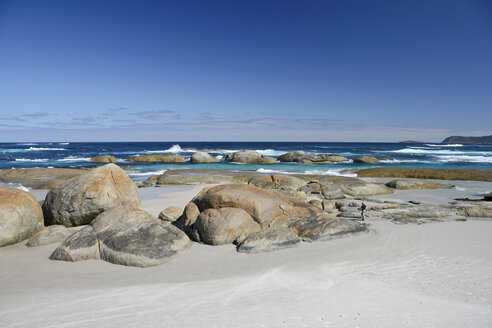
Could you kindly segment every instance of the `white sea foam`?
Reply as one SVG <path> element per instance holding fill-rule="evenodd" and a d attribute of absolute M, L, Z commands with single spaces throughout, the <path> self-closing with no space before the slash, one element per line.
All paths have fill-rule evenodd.
<path fill-rule="evenodd" d="M 443 149 L 445 150 L 433 149 L 429 149 L 421 147 L 409 147 L 403 149 L 395 150 L 373 151 L 380 153 L 390 153 L 413 154 L 436 155 L 458 155 L 462 154 L 473 155 L 487 155 L 492 153 L 490 152 L 477 152 L 471 151 L 467 152 L 455 150 L 451 150 Z"/>
<path fill-rule="evenodd" d="M 302 172 L 291 172 L 279 170 L 275 170 L 261 168 L 255 171 L 260 173 L 279 174 L 296 174 L 317 175 L 331 175 L 336 176 L 351 177 L 355 177 L 358 176 L 354 173 L 340 173 L 345 169 L 341 169 L 317 170 L 309 170 Z"/>
<path fill-rule="evenodd" d="M 87 162 L 91 161 L 91 158 L 87 158 L 74 156 L 70 156 L 60 159 L 56 160 L 59 162 L 75 162 L 82 161 Z"/>
<path fill-rule="evenodd" d="M 195 150 L 184 150 L 181 148 L 179 144 L 177 144 L 165 150 L 145 150 L 144 153 L 151 153 L 149 154 L 156 153 L 174 153 L 172 154 L 180 153 L 191 152 L 195 152 Z"/>
<path fill-rule="evenodd" d="M 260 168 L 256 170 L 256 172 L 261 173 L 281 174 L 302 174 L 302 172 L 291 172 L 279 170 L 275 170 L 269 169 Z"/>
<path fill-rule="evenodd" d="M 273 149 L 266 149 L 264 150 L 255 150 L 259 153 L 263 155 L 270 156 L 278 156 L 282 155 L 286 153 L 285 151 L 277 151 Z"/>
<path fill-rule="evenodd" d="M 426 144 L 426 146 L 435 147 L 461 147 L 464 145 L 460 144 Z"/>
<path fill-rule="evenodd" d="M 125 170 L 126 173 L 130 176 L 149 176 L 158 175 L 162 174 L 168 170 L 151 171 L 145 172 L 140 172 L 128 170 Z"/>
<path fill-rule="evenodd" d="M 18 189 L 24 191 L 29 192 L 30 190 L 29 188 L 25 187 L 21 184 L 19 183 L 0 183 L 0 186 L 4 186 L 5 187 Z"/>
<path fill-rule="evenodd" d="M 463 191 L 467 191 L 467 189 L 463 187 L 455 186 L 454 187 L 455 190 Z"/>
<path fill-rule="evenodd" d="M 452 156 L 448 155 L 446 156 L 437 156 L 437 160 L 440 162 L 463 162 L 482 163 L 492 163 L 492 156 L 472 156 L 466 155 Z"/>
<path fill-rule="evenodd" d="M 31 147 L 25 150 L 32 151 L 40 151 L 57 150 L 68 150 L 64 148 L 51 148 L 35 147 Z"/>
<path fill-rule="evenodd" d="M 61 142 L 58 144 L 63 145 L 68 145 L 71 143 L 67 142 Z"/>
<path fill-rule="evenodd" d="M 47 159 L 32 159 L 20 158 L 16 158 L 15 161 L 22 162 L 46 162 L 49 160 Z"/>

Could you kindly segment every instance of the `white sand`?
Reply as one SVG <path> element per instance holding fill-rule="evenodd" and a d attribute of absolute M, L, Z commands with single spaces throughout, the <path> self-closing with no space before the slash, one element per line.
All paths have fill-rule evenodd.
<path fill-rule="evenodd" d="M 33 249 L 20 244 L 0 249 L 0 327 L 185 327 L 490 327 L 492 322 L 492 222 L 477 221 L 437 223 L 420 225 L 397 225 L 381 220 L 371 220 L 371 231 L 330 241 L 302 244 L 297 247 L 269 253 L 251 255 L 236 253 L 234 246 L 207 246 L 194 243 L 191 249 L 169 262 L 156 267 L 142 269 L 115 265 L 100 261 L 69 262 L 51 261 L 47 258 L 57 245 L 50 245 Z M 171 205 L 184 206 L 202 187 L 182 187 L 175 193 L 162 193 L 157 187 L 142 191 L 144 208 L 154 214 Z"/>

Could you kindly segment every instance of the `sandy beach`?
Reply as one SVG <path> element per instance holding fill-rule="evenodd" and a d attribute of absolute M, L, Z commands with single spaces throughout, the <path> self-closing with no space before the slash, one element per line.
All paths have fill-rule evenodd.
<path fill-rule="evenodd" d="M 476 221 L 397 225 L 381 219 L 369 219 L 370 231 L 333 240 L 302 244 L 296 247 L 255 255 L 238 253 L 233 245 L 211 246 L 194 243 L 191 249 L 165 264 L 145 269 L 115 265 L 102 261 L 62 262 L 47 259 L 57 244 L 30 249 L 22 243 L 0 249 L 0 327 L 90 327 L 96 324 L 103 327 L 373 327 L 489 327 L 492 320 L 492 253 L 489 248 L 492 237 L 492 221 Z M 144 209 L 155 215 L 168 205 L 185 206 L 204 185 L 140 189 Z M 447 197 L 445 190 L 425 191 L 442 200 Z M 402 199 L 413 197 L 415 190 L 391 195 Z M 42 198 L 43 192 L 34 192 Z"/>

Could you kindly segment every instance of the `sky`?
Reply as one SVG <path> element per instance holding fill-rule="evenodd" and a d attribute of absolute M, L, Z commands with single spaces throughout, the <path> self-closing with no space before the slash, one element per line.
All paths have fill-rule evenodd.
<path fill-rule="evenodd" d="M 377 1 L 324 0 L 124 1 L 89 0 L 51 1 L 0 0 L 0 142 L 33 141 L 312 141 L 335 142 L 347 141 L 388 142 L 411 140 L 438 142 L 450 135 L 478 136 L 492 134 L 492 0 Z"/>

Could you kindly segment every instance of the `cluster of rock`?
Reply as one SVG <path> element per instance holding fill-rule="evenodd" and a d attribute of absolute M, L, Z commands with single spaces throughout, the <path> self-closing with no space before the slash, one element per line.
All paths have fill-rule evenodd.
<path fill-rule="evenodd" d="M 341 234 L 366 230 L 366 226 L 358 222 L 334 217 L 324 213 L 318 208 L 310 204 L 287 196 L 280 192 L 243 184 L 228 184 L 203 189 L 186 207 L 182 216 L 176 221 L 176 225 L 186 232 L 191 239 L 195 241 L 213 245 L 217 245 L 235 243 L 238 247 L 238 251 L 247 252 L 259 252 L 291 246 L 298 243 L 302 240 L 313 240 L 329 238 Z"/>
<path fill-rule="evenodd" d="M 492 170 L 476 169 L 432 169 L 420 168 L 416 169 L 404 168 L 369 168 L 367 169 L 361 169 L 356 171 L 358 177 L 370 177 L 393 178 L 431 179 L 446 180 L 455 180 L 478 181 L 492 181 Z"/>

